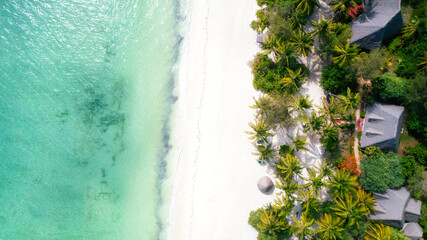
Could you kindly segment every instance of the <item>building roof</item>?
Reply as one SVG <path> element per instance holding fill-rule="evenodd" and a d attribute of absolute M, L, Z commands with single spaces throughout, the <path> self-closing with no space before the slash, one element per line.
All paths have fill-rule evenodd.
<path fill-rule="evenodd" d="M 365 1 L 364 12 L 349 24 L 352 28 L 352 37 L 349 43 L 354 43 L 365 49 L 378 49 L 381 45 L 382 41 L 398 33 L 399 29 L 403 27 L 403 21 L 400 6 L 400 0 L 372 0 L 368 1 Z"/>
<path fill-rule="evenodd" d="M 417 223 L 411 222 L 405 224 L 402 230 L 404 231 L 404 236 L 406 236 L 412 239 L 418 239 L 422 237 L 423 235 L 422 229 L 420 225 Z"/>
<path fill-rule="evenodd" d="M 256 42 L 259 44 L 264 45 L 265 43 L 265 39 L 267 36 L 266 34 L 262 33 L 258 33 L 257 35 Z"/>
<path fill-rule="evenodd" d="M 421 208 L 422 202 L 418 200 L 411 198 L 409 201 L 405 210 L 405 212 L 410 213 L 417 215 L 421 215 Z"/>
<path fill-rule="evenodd" d="M 363 148 L 374 145 L 377 145 L 381 143 L 386 147 L 393 149 L 397 148 L 397 145 L 399 141 L 401 124 L 404 107 L 393 105 L 388 105 L 376 103 L 367 107 L 362 132 L 361 143 L 361 147 Z"/>
<path fill-rule="evenodd" d="M 401 188 L 397 190 L 388 189 L 384 194 L 373 193 L 373 196 L 376 200 L 374 213 L 369 216 L 369 219 L 376 220 L 400 221 L 404 222 L 404 210 L 408 201 L 410 197 L 410 192 L 405 188 Z"/>

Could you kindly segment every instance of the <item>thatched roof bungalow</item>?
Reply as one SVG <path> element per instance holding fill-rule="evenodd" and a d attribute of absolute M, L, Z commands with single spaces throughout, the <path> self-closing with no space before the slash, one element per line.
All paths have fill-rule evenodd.
<path fill-rule="evenodd" d="M 350 43 L 357 44 L 362 48 L 371 50 L 374 49 L 379 49 L 383 41 L 397 35 L 403 26 L 403 21 L 401 11 L 401 0 L 363 0 L 364 12 L 358 17 L 350 23 L 352 30 L 352 38 L 350 39 Z"/>
<path fill-rule="evenodd" d="M 377 103 L 367 106 L 366 113 L 363 125 L 361 141 L 361 147 L 365 148 L 369 146 L 375 146 L 380 148 L 384 151 L 392 151 L 397 152 L 403 118 L 404 107 L 393 105 L 389 105 Z"/>

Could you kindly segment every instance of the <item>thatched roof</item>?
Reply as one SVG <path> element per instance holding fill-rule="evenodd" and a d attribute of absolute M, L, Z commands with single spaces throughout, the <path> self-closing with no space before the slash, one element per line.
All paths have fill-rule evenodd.
<path fill-rule="evenodd" d="M 257 185 L 259 190 L 263 193 L 267 193 L 273 189 L 274 188 L 274 184 L 271 179 L 267 176 L 264 176 L 258 181 Z"/>
<path fill-rule="evenodd" d="M 422 229 L 418 223 L 411 222 L 405 224 L 402 230 L 404 231 L 404 235 L 413 240 L 416 240 L 422 237 L 423 236 L 423 232 Z"/>
<path fill-rule="evenodd" d="M 404 107 L 393 105 L 389 105 L 377 103 L 368 106 L 366 110 L 366 118 L 365 116 L 362 132 L 361 143 L 361 147 L 364 148 L 370 146 L 376 146 L 380 148 L 384 151 L 393 151 L 397 152 L 398 147 L 403 116 Z"/>
<path fill-rule="evenodd" d="M 267 36 L 266 34 L 262 33 L 258 33 L 257 35 L 256 42 L 261 45 L 264 45 L 265 43 L 265 39 Z"/>
<path fill-rule="evenodd" d="M 352 36 L 350 43 L 358 44 L 362 48 L 371 50 L 380 48 L 382 42 L 398 34 L 401 27 L 403 27 L 403 22 L 400 5 L 400 0 L 365 0 L 364 12 L 352 22 L 349 24 L 352 28 Z"/>
<path fill-rule="evenodd" d="M 420 215 L 421 211 L 421 201 L 410 198 L 410 193 L 408 189 L 403 187 L 399 189 L 389 189 L 384 193 L 374 193 L 373 196 L 376 202 L 375 205 L 375 209 L 372 214 L 368 216 L 369 219 L 374 220 L 382 220 L 386 224 L 394 227 L 401 228 L 405 221 L 417 221 Z M 413 217 L 407 218 L 409 217 L 405 215 L 410 213 Z"/>

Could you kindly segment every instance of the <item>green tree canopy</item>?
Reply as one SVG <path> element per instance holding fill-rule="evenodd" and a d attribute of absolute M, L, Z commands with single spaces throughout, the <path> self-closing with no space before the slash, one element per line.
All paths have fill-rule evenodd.
<path fill-rule="evenodd" d="M 342 232 L 346 229 L 342 228 L 342 226 L 344 222 L 345 221 L 338 217 L 333 217 L 329 214 L 325 214 L 322 219 L 320 217 L 320 221 L 316 221 L 316 222 L 319 227 L 316 232 L 320 235 L 321 239 L 326 240 L 331 240 L 342 239 Z"/>
<path fill-rule="evenodd" d="M 350 45 L 349 40 L 345 43 L 346 44 L 336 45 L 334 47 L 335 56 L 332 58 L 334 63 L 339 65 L 341 67 L 350 65 L 356 58 L 358 55 L 359 49 L 357 45 Z"/>
<path fill-rule="evenodd" d="M 378 156 L 374 156 L 370 157 L 366 156 L 362 157 L 361 162 L 362 175 L 360 176 L 359 180 L 363 188 L 371 192 L 384 192 L 390 188 L 396 188 L 402 186 L 404 182 L 404 177 L 402 172 L 401 157 L 395 153 L 391 152 L 385 154 L 382 153 Z"/>
<path fill-rule="evenodd" d="M 297 33 L 293 33 L 295 34 L 290 38 L 290 42 L 294 47 L 297 53 L 301 54 L 299 55 L 307 56 L 312 50 L 312 44 L 313 40 L 310 35 L 301 30 Z"/>
<path fill-rule="evenodd" d="M 353 92 L 357 90 L 358 83 L 357 82 L 355 69 L 351 67 L 346 67 L 342 68 L 336 64 L 330 64 L 322 69 L 322 73 L 321 77 L 320 82 L 324 90 L 331 92 L 335 94 L 345 94 L 347 89 L 350 88 Z"/>
<path fill-rule="evenodd" d="M 421 140 L 421 141 L 427 137 L 427 114 L 425 114 L 427 111 L 427 94 L 425 94 L 427 91 L 427 75 L 424 73 L 418 73 L 415 78 L 408 81 L 408 93 L 406 98 L 405 107 L 406 107 L 405 111 L 409 116 L 407 121 L 409 130 L 411 134 Z"/>
<path fill-rule="evenodd" d="M 351 174 L 344 170 L 337 170 L 332 176 L 329 182 L 329 191 L 333 196 L 343 198 L 346 196 L 350 195 L 354 195 L 356 192 L 356 188 L 358 185 L 357 180 L 356 182 L 357 177 Z"/>
<path fill-rule="evenodd" d="M 386 52 L 383 48 L 378 50 L 372 50 L 371 52 L 367 53 L 363 52 L 360 54 L 360 58 L 357 60 L 355 64 L 357 69 L 357 73 L 358 77 L 362 77 L 366 80 L 371 80 L 381 75 L 386 66 Z"/>
<path fill-rule="evenodd" d="M 272 97 L 265 95 L 260 96 L 259 98 L 255 100 L 255 104 L 251 107 L 258 110 L 258 116 L 261 116 L 264 121 L 265 121 L 265 125 L 272 127 L 273 129 L 284 128 L 291 126 L 295 123 L 289 112 L 289 102 L 291 99 L 290 95 L 272 94 Z"/>
<path fill-rule="evenodd" d="M 255 123 L 249 123 L 249 125 L 252 129 L 254 131 L 247 131 L 246 133 L 250 135 L 249 139 L 255 141 L 253 142 L 261 141 L 264 143 L 268 142 L 266 141 L 267 137 L 274 136 L 272 135 L 274 134 L 270 133 L 271 127 L 267 125 L 263 119 L 259 120 L 255 120 Z"/>
<path fill-rule="evenodd" d="M 405 79 L 398 77 L 394 74 L 388 72 L 372 80 L 373 92 L 374 96 L 378 99 L 383 102 L 396 104 L 400 104 L 404 103 L 407 96 L 408 91 L 407 86 Z"/>

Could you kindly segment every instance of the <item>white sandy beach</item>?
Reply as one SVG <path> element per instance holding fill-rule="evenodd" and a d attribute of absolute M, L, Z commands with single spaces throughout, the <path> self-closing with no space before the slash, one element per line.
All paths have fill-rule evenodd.
<path fill-rule="evenodd" d="M 248 63 L 259 50 L 255 42 L 256 34 L 248 25 L 255 17 L 256 1 L 238 0 L 234 1 L 218 0 L 209 0 L 192 2 L 189 37 L 185 43 L 186 47 L 181 64 L 180 79 L 178 84 L 179 96 L 175 116 L 178 120 L 174 122 L 172 140 L 174 147 L 171 154 L 177 158 L 170 161 L 176 164 L 172 174 L 173 190 L 171 198 L 168 238 L 176 240 L 205 239 L 256 239 L 257 233 L 247 222 L 250 212 L 273 200 L 276 194 L 264 195 L 257 189 L 257 181 L 263 176 L 268 175 L 267 167 L 263 167 L 258 164 L 255 156 L 251 154 L 254 150 L 244 131 L 250 130 L 248 123 L 254 119 L 254 111 L 248 107 L 253 103 L 252 97 L 258 95 L 252 86 L 252 76 Z"/>

